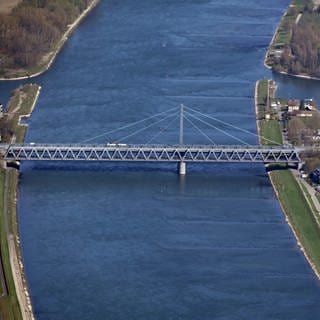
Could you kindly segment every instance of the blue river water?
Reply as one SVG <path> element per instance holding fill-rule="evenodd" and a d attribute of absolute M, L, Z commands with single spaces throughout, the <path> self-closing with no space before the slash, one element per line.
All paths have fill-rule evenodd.
<path fill-rule="evenodd" d="M 318 319 L 320 315 L 320 285 L 300 250 L 285 220 L 262 165 L 241 164 L 188 165 L 186 178 L 176 175 L 175 165 L 141 164 L 49 164 L 29 163 L 22 165 L 18 204 L 20 233 L 26 273 L 36 316 L 40 320 L 75 319 L 79 320 L 178 319 L 206 320 L 217 319 Z M 320 98 L 320 83 L 274 75 L 262 65 L 265 52 L 280 18 L 290 0 L 224 0 L 156 0 L 124 1 L 104 0 L 89 16 L 69 40 L 50 70 L 33 81 L 42 85 L 41 97 L 29 122 L 27 142 L 47 142 L 76 143 L 183 104 L 255 133 L 256 129 L 253 101 L 254 84 L 257 79 L 272 77 L 278 82 L 278 96 Z M 152 141 L 158 143 L 178 143 L 178 121 L 163 129 L 163 124 L 129 138 L 123 143 L 143 143 L 150 140 L 157 131 L 164 131 Z M 185 143 L 207 143 L 204 137 L 186 123 Z M 204 132 L 218 143 L 235 144 L 234 140 L 218 131 L 203 127 Z M 105 143 L 129 135 L 133 129 L 128 128 L 118 134 L 102 136 L 93 142 Z M 256 136 L 224 127 L 227 132 L 252 144 L 257 143 Z M 4 101 L 18 82 L 2 82 L 0 86 L 0 97 Z"/>

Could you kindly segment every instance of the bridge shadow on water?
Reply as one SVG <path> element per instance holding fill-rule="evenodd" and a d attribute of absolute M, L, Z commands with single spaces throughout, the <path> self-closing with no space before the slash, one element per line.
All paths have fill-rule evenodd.
<path fill-rule="evenodd" d="M 281 170 L 296 169 L 298 168 L 297 164 L 278 164 L 274 163 L 276 164 L 270 164 L 265 166 L 266 172 L 269 172 L 277 170 Z"/>
<path fill-rule="evenodd" d="M 28 171 L 84 171 L 90 171 L 97 172 L 95 171 L 117 172 L 121 173 L 130 172 L 135 172 L 139 173 L 148 172 L 154 172 L 178 174 L 178 163 L 161 163 L 145 162 L 141 163 L 137 162 L 95 162 L 81 161 L 77 162 L 59 161 L 61 162 L 43 161 L 39 162 L 35 161 L 30 161 L 26 162 L 22 162 L 20 168 L 21 172 Z M 266 171 L 263 165 L 259 163 L 187 163 L 187 175 L 191 174 L 204 173 L 215 175 L 216 174 L 220 175 L 225 173 L 237 175 L 247 174 L 256 175 L 266 175 Z"/>

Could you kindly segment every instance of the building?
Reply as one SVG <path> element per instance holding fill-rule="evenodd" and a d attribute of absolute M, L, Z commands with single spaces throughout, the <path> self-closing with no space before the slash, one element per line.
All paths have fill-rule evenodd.
<path fill-rule="evenodd" d="M 312 111 L 316 110 L 316 104 L 314 99 L 304 99 L 303 102 L 303 109 L 306 111 Z"/>
<path fill-rule="evenodd" d="M 300 100 L 296 99 L 289 99 L 287 105 L 288 103 L 288 112 L 291 113 L 297 111 L 301 110 L 300 109 Z"/>

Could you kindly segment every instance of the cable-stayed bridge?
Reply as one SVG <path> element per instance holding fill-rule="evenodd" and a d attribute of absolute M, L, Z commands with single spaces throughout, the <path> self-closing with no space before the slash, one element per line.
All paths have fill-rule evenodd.
<path fill-rule="evenodd" d="M 121 139 L 112 143 L 98 144 L 88 143 L 95 139 L 107 136 L 124 128 L 122 127 L 105 133 L 76 144 L 43 144 L 39 143 L 19 144 L 3 144 L 1 147 L 5 160 L 10 161 L 100 161 L 155 162 L 175 162 L 179 164 L 179 170 L 180 174 L 186 174 L 186 163 L 191 162 L 250 162 L 273 163 L 301 163 L 301 159 L 299 153 L 305 150 L 304 148 L 295 148 L 291 146 L 282 146 L 273 141 L 266 139 L 271 145 L 265 146 L 252 146 L 239 138 L 230 134 L 216 124 L 209 123 L 204 117 L 215 120 L 219 124 L 223 126 L 228 126 L 246 133 L 257 136 L 257 135 L 241 128 L 239 128 L 210 116 L 205 115 L 200 112 L 185 106 L 181 106 L 178 115 L 176 108 L 174 113 L 166 111 L 128 125 L 123 127 L 127 128 L 133 127 L 138 124 L 142 124 L 143 127 Z M 179 144 L 174 145 L 164 144 L 156 144 L 152 143 L 152 138 L 145 144 L 129 144 L 122 142 L 126 139 L 154 125 L 145 125 L 145 120 L 155 119 L 159 117 L 154 123 L 166 122 L 167 126 L 162 130 L 164 130 L 173 122 L 167 120 L 171 118 L 179 120 Z M 192 124 L 195 129 L 209 140 L 210 144 L 198 145 L 192 145 L 184 144 L 183 139 L 183 135 L 184 119 Z M 218 145 L 200 128 L 195 124 L 195 120 L 216 130 L 241 143 L 236 145 Z M 158 137 L 159 132 L 155 133 Z"/>

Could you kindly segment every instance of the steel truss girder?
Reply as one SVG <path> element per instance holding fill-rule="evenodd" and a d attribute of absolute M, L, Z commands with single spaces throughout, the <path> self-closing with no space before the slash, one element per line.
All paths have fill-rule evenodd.
<path fill-rule="evenodd" d="M 57 161 L 136 161 L 187 162 L 252 162 L 275 163 L 297 163 L 301 162 L 298 151 L 294 148 L 241 146 L 210 146 L 194 145 L 190 146 L 186 145 L 179 146 L 161 145 L 117 145 L 113 146 L 105 145 L 81 145 L 35 144 L 12 144 L 7 147 L 4 158 L 7 160 L 26 161 L 24 160 Z"/>

